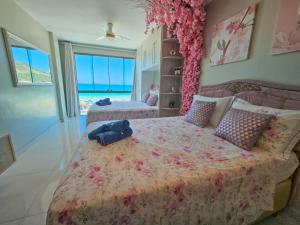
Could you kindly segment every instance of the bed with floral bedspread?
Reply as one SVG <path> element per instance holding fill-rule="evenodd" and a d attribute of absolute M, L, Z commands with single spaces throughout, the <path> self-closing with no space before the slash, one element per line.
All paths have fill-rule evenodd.
<path fill-rule="evenodd" d="M 128 119 L 155 118 L 158 117 L 159 112 L 157 106 L 150 106 L 143 102 L 139 101 L 131 101 L 125 102 L 119 101 L 114 101 L 111 105 L 103 106 L 99 106 L 95 104 L 94 104 L 88 109 L 87 114 L 87 125 L 93 122 L 113 120 Z"/>
<path fill-rule="evenodd" d="M 48 211 L 47 225 L 123 225 L 127 224 L 136 225 L 154 225 L 159 224 L 186 225 L 190 224 L 217 225 L 227 224 L 234 225 L 248 224 L 257 219 L 264 210 L 272 210 L 273 204 L 273 196 L 276 180 L 274 168 L 280 159 L 273 153 L 256 149 L 250 152 L 241 149 L 213 135 L 214 130 L 209 128 L 201 128 L 186 122 L 180 117 L 134 120 L 130 121 L 134 132 L 132 137 L 105 147 L 98 144 L 94 141 L 89 141 L 86 133 L 81 140 L 78 149 L 69 165 L 60 185 L 54 195 Z M 88 132 L 97 127 L 102 123 L 92 123 L 88 128 Z"/>

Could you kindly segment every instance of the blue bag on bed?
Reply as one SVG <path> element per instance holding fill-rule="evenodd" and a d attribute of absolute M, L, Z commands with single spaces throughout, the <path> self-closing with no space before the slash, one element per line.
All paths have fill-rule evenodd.
<path fill-rule="evenodd" d="M 131 136 L 133 132 L 131 128 L 128 128 L 122 131 L 116 132 L 118 131 L 109 131 L 102 133 L 98 134 L 97 136 L 97 140 L 100 144 L 105 146 L 106 145 L 111 144 L 124 139 Z"/>
<path fill-rule="evenodd" d="M 118 121 L 105 124 L 99 127 L 88 134 L 88 138 L 91 140 L 96 140 L 97 135 L 104 132 L 110 131 L 114 131 L 119 132 L 128 129 L 130 124 L 128 120 L 122 120 Z"/>

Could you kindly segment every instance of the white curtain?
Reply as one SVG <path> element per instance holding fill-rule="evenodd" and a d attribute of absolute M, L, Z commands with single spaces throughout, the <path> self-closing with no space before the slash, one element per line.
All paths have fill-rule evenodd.
<path fill-rule="evenodd" d="M 136 86 L 138 71 L 137 72 L 138 67 L 137 66 L 137 59 L 135 63 L 134 75 L 133 86 L 132 90 L 131 99 L 133 101 L 135 101 L 137 98 L 136 93 L 137 95 L 136 90 Z"/>
<path fill-rule="evenodd" d="M 79 115 L 80 115 L 79 109 L 80 109 L 79 99 L 78 95 L 77 84 L 77 79 L 76 74 L 75 63 L 72 45 L 71 43 L 64 43 L 64 54 L 65 52 L 64 59 L 64 81 L 65 85 L 66 105 L 67 113 L 68 117 L 75 117 Z"/>

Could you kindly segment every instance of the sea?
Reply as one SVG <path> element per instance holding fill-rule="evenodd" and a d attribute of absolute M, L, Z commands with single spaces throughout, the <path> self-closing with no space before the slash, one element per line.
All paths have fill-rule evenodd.
<path fill-rule="evenodd" d="M 106 98 L 110 98 L 112 102 L 113 101 L 130 101 L 131 99 L 131 93 L 133 86 L 131 85 L 113 85 L 97 84 L 93 85 L 87 84 L 78 84 L 79 96 L 81 104 L 88 103 L 90 104 L 95 102 L 99 100 L 100 99 Z M 130 91 L 130 93 L 109 93 L 111 92 L 103 93 L 96 93 L 92 91 L 104 91 L 110 90 L 108 89 L 110 88 L 112 92 L 113 91 L 126 91 L 126 92 Z M 91 92 L 86 93 L 86 91 L 91 91 Z M 85 91 L 85 93 L 80 92 L 81 91 Z"/>

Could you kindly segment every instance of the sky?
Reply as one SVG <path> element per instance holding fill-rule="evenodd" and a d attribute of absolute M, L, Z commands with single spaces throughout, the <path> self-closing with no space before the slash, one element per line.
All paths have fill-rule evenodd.
<path fill-rule="evenodd" d="M 30 58 L 31 63 L 31 67 L 48 73 L 50 72 L 49 60 L 48 55 L 37 50 L 33 50 L 33 49 L 28 50 L 29 58 L 29 59 L 28 60 L 27 50 L 26 48 L 12 47 L 12 53 L 15 61 L 18 61 L 23 63 L 29 65 L 29 60 Z"/>
<path fill-rule="evenodd" d="M 77 74 L 77 79 L 79 84 L 93 84 L 93 79 L 96 84 L 102 84 L 101 89 L 107 90 L 109 87 L 109 82 L 112 86 L 110 87 L 114 90 L 120 90 L 120 87 L 114 86 L 112 85 L 123 85 L 123 81 L 125 85 L 132 85 L 133 83 L 134 76 L 135 60 L 133 59 L 99 56 L 79 55 L 75 55 L 76 66 Z M 123 77 L 123 68 L 124 70 L 124 80 Z M 93 76 L 93 69 L 94 71 L 94 79 Z"/>

